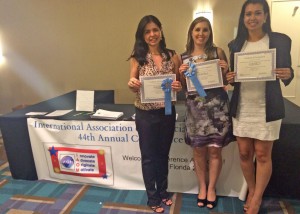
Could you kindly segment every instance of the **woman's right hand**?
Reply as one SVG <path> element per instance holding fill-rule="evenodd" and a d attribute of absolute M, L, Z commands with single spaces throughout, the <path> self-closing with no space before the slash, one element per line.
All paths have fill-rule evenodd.
<path fill-rule="evenodd" d="M 235 74 L 236 76 L 235 72 L 231 71 L 230 71 L 226 73 L 226 79 L 228 83 L 233 83 L 234 82 Z"/>
<path fill-rule="evenodd" d="M 141 82 L 136 78 L 132 77 L 128 82 L 128 85 L 131 90 L 131 91 L 136 92 L 140 89 L 141 85 Z"/>

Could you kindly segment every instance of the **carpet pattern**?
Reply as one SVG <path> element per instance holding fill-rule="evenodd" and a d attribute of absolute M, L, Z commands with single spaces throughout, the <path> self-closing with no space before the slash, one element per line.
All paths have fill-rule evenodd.
<path fill-rule="evenodd" d="M 63 183 L 41 180 L 37 181 L 17 180 L 11 178 L 8 163 L 0 160 L 0 213 L 19 214 L 39 214 L 46 213 L 63 214 L 67 213 L 78 214 L 140 214 L 153 213 L 146 205 L 147 199 L 145 191 L 139 191 L 117 190 L 87 185 Z M 196 204 L 196 195 L 192 194 L 188 194 L 174 193 L 172 197 L 173 205 L 170 207 L 165 206 L 165 213 L 170 214 L 175 214 L 179 213 L 184 214 L 200 213 L 207 214 L 217 214 L 221 213 L 229 214 L 234 213 L 243 214 L 242 208 L 243 202 L 236 198 L 230 197 L 218 197 L 218 202 L 217 207 L 211 210 L 204 208 L 198 208 Z M 300 200 L 285 200 L 270 198 L 265 198 L 262 205 L 261 214 L 292 214 L 297 213 L 297 206 L 300 210 Z"/>

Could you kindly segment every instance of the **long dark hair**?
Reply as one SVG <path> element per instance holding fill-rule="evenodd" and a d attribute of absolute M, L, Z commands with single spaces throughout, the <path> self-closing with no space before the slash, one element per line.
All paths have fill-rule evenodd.
<path fill-rule="evenodd" d="M 244 44 L 248 37 L 248 31 L 244 23 L 244 19 L 245 11 L 246 7 L 250 4 L 261 4 L 263 7 L 264 14 L 267 14 L 267 18 L 265 23 L 263 25 L 263 31 L 268 34 L 273 31 L 271 29 L 270 11 L 269 6 L 266 0 L 248 0 L 243 4 L 242 9 L 239 17 L 239 21 L 237 34 L 235 39 L 230 43 L 229 44 L 229 48 L 234 51 L 235 51 Z"/>
<path fill-rule="evenodd" d="M 138 61 L 139 65 L 143 66 L 143 65 L 147 63 L 146 56 L 149 50 L 148 44 L 145 42 L 144 37 L 144 32 L 146 25 L 152 22 L 158 26 L 161 31 L 162 29 L 162 25 L 160 21 L 155 16 L 151 15 L 145 15 L 140 21 L 138 25 L 137 30 L 135 36 L 135 42 L 134 47 L 132 53 L 129 58 L 133 57 Z M 170 51 L 173 55 L 173 51 L 170 50 L 166 48 L 166 44 L 164 35 L 162 31 L 161 32 L 162 37 L 159 43 L 160 48 L 162 52 L 166 54 L 167 59 L 170 60 Z"/>
<path fill-rule="evenodd" d="M 206 43 L 204 49 L 205 47 L 205 52 L 208 56 L 210 58 L 213 53 L 214 49 L 213 38 L 213 34 L 211 24 L 209 20 L 207 18 L 203 17 L 199 17 L 195 19 L 194 19 L 192 23 L 190 24 L 187 37 L 186 52 L 186 54 L 190 55 L 194 50 L 194 42 L 192 36 L 193 29 L 194 29 L 197 24 L 201 22 L 205 22 L 208 24 L 210 32 L 210 35 L 207 42 Z"/>

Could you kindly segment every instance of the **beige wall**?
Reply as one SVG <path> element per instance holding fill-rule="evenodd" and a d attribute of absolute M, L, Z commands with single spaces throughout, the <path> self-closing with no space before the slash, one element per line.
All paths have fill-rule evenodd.
<path fill-rule="evenodd" d="M 5 62 L 0 67 L 0 115 L 10 112 L 12 107 L 23 103 L 32 104 L 78 89 L 98 90 L 103 89 L 114 89 L 116 93 L 116 103 L 132 103 L 134 96 L 127 88 L 127 82 L 129 74 L 129 64 L 126 60 L 132 50 L 136 28 L 139 21 L 144 15 L 152 14 L 158 17 L 163 25 L 168 47 L 174 49 L 179 53 L 183 52 L 186 40 L 187 29 L 193 18 L 193 12 L 198 7 L 207 8 L 212 7 L 214 14 L 214 29 L 215 43 L 228 53 L 227 44 L 233 37 L 234 26 L 237 26 L 239 12 L 243 1 L 239 0 L 208 0 L 204 1 L 194 0 L 63 0 L 0 0 L 0 41 L 2 45 Z"/>

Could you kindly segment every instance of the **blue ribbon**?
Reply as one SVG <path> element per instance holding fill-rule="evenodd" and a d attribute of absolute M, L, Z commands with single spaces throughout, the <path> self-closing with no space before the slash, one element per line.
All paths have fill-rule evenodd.
<path fill-rule="evenodd" d="M 165 96 L 165 115 L 171 115 L 172 113 L 171 96 L 171 92 L 172 90 L 171 85 L 173 81 L 171 78 L 167 78 L 162 81 L 161 87 L 164 92 Z"/>
<path fill-rule="evenodd" d="M 190 63 L 189 66 L 190 66 L 188 70 L 184 72 L 185 76 L 190 78 L 196 89 L 200 97 L 206 97 L 207 95 L 200 82 L 196 75 L 196 65 L 192 63 Z"/>

